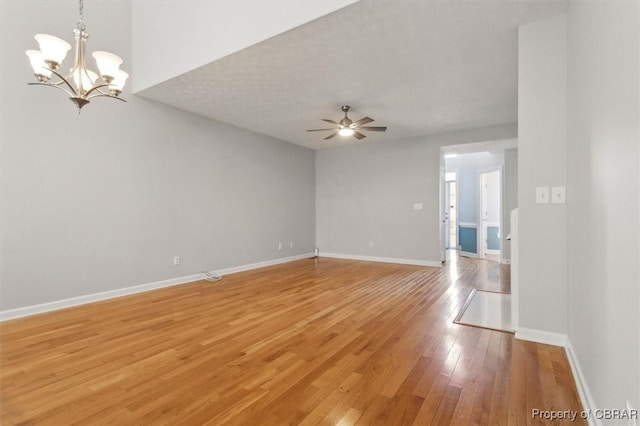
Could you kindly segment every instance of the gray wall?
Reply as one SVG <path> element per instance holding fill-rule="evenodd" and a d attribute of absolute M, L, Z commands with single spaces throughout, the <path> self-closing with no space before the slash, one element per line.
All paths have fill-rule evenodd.
<path fill-rule="evenodd" d="M 568 26 L 568 147 L 570 154 L 568 158 L 568 278 L 569 285 L 568 326 L 569 336 L 596 405 L 601 408 L 624 408 L 627 399 L 640 410 L 640 284 L 639 253 L 640 206 L 639 202 L 640 170 L 640 4 L 636 2 L 573 2 L 570 7 Z"/>
<path fill-rule="evenodd" d="M 518 281 L 519 285 L 519 327 L 565 335 L 567 331 L 567 273 L 566 204 L 535 204 L 536 186 L 566 186 L 567 149 L 566 140 L 566 16 L 520 26 L 519 37 L 518 169 L 519 247 Z"/>
<path fill-rule="evenodd" d="M 80 116 L 63 92 L 50 88 L 26 86 L 33 76 L 24 50 L 38 47 L 32 35 L 42 32 L 57 35 L 71 41 L 77 17 L 77 2 L 2 2 L 1 27 L 2 59 L 1 68 L 1 196 L 2 244 L 0 278 L 1 311 L 198 273 L 203 270 L 221 269 L 312 252 L 315 241 L 315 153 L 310 150 L 139 99 L 125 89 L 127 104 L 100 98 L 87 105 Z M 124 69 L 132 72 L 130 53 L 130 2 L 89 2 L 84 6 L 89 35 L 88 51 L 110 50 L 124 57 Z M 174 254 L 182 256 L 182 264 L 175 268 L 172 263 Z M 282 252 L 276 247 L 279 241 L 285 243 Z M 287 248 L 290 241 L 294 242 L 294 249 Z M 66 58 L 65 69 L 73 58 Z"/>
<path fill-rule="evenodd" d="M 514 124 L 489 128 L 397 141 L 379 140 L 345 147 L 321 150 L 316 153 L 316 218 L 316 232 L 317 244 L 321 252 L 339 254 L 379 257 L 436 262 L 440 262 L 439 196 L 440 146 L 512 138 L 517 135 Z M 423 203 L 423 210 L 414 210 L 413 203 Z M 369 242 L 373 242 L 375 247 L 369 247 Z"/>

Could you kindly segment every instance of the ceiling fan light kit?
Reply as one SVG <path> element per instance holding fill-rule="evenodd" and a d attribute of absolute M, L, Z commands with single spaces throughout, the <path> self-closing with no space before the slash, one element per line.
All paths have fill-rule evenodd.
<path fill-rule="evenodd" d="M 79 0 L 79 20 L 75 32 L 75 63 L 67 75 L 60 74 L 58 70 L 71 47 L 65 40 L 46 34 L 36 34 L 35 38 L 41 50 L 29 50 L 25 52 L 29 59 L 38 82 L 27 84 L 32 85 L 43 85 L 57 88 L 68 94 L 71 100 L 78 107 L 78 111 L 92 99 L 96 97 L 107 97 L 126 102 L 125 100 L 118 97 L 122 91 L 126 81 L 129 76 L 125 71 L 119 69 L 123 59 L 109 52 L 97 51 L 93 53 L 100 74 L 87 69 L 85 59 L 86 43 L 89 37 L 84 23 L 83 8 L 83 0 Z M 57 76 L 58 80 L 52 80 L 52 75 Z"/>
<path fill-rule="evenodd" d="M 330 139 L 338 135 L 345 137 L 353 136 L 359 140 L 363 139 L 367 136 L 360 132 L 363 131 L 379 131 L 384 132 L 388 128 L 385 126 L 363 126 L 366 124 L 373 122 L 374 120 L 368 116 L 354 122 L 347 116 L 351 106 L 345 105 L 340 108 L 345 113 L 344 117 L 338 122 L 328 119 L 321 119 L 328 123 L 333 124 L 337 127 L 333 128 L 323 129 L 313 129 L 307 130 L 308 132 L 317 131 L 333 131 L 335 132 L 324 138 L 325 140 Z"/>

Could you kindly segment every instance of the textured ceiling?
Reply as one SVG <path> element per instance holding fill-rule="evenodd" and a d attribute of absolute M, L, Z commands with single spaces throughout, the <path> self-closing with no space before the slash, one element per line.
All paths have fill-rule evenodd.
<path fill-rule="evenodd" d="M 290 142 L 315 149 L 349 143 L 365 143 L 370 140 L 397 139 L 515 122 L 517 117 L 517 25 L 564 13 L 565 1 L 525 0 L 467 0 L 461 1 L 425 0 L 419 1 L 385 0 L 373 1 L 363 0 L 355 4 L 140 92 L 140 96 Z M 340 106 L 345 104 L 352 106 L 349 115 L 354 121 L 368 115 L 376 120 L 369 125 L 388 126 L 387 133 L 367 133 L 368 138 L 358 142 L 354 137 L 323 140 L 330 132 L 308 132 L 304 130 L 327 127 L 321 118 L 339 120 L 342 116 Z"/>

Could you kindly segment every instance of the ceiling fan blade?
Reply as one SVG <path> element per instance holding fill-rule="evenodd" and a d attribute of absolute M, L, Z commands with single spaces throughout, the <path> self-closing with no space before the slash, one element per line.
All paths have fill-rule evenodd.
<path fill-rule="evenodd" d="M 383 132 L 387 130 L 387 127 L 385 126 L 380 126 L 378 127 L 372 126 L 368 127 L 361 127 L 357 128 L 357 130 L 374 131 L 381 131 Z"/>
<path fill-rule="evenodd" d="M 330 128 L 326 129 L 311 129 L 307 130 L 307 132 L 322 131 L 335 130 L 337 130 L 333 128 Z"/>
<path fill-rule="evenodd" d="M 321 120 L 332 124 L 339 125 L 339 123 L 335 121 L 328 119 L 323 119 Z"/>
<path fill-rule="evenodd" d="M 326 140 L 330 139 L 334 137 L 338 134 L 337 130 L 336 132 L 324 138 L 324 140 Z"/>
<path fill-rule="evenodd" d="M 372 118 L 368 117 L 365 117 L 353 123 L 356 127 L 375 121 Z"/>
<path fill-rule="evenodd" d="M 358 132 L 359 131 L 354 131 L 354 132 L 353 136 L 359 140 L 366 138 L 367 137 L 363 134 Z"/>

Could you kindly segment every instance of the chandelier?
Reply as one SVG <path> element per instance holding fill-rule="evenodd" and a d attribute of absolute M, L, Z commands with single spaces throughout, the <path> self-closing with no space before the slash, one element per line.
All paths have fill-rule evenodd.
<path fill-rule="evenodd" d="M 77 28 L 73 30 L 75 34 L 75 61 L 67 76 L 61 74 L 58 70 L 71 46 L 64 40 L 54 36 L 45 34 L 36 34 L 35 38 L 41 50 L 27 50 L 26 52 L 38 82 L 28 84 L 55 87 L 67 93 L 78 108 L 78 112 L 95 97 L 107 97 L 127 102 L 119 96 L 129 75 L 118 67 L 123 63 L 121 58 L 109 52 L 97 51 L 92 54 L 96 61 L 99 74 L 87 69 L 85 58 L 85 49 L 88 36 L 84 22 L 83 9 L 83 0 L 79 0 L 79 20 L 77 24 Z"/>

